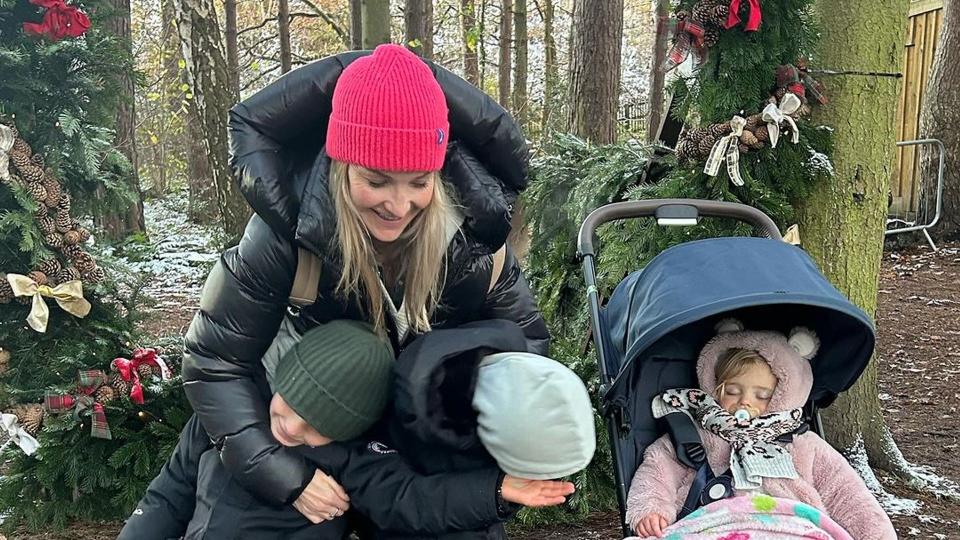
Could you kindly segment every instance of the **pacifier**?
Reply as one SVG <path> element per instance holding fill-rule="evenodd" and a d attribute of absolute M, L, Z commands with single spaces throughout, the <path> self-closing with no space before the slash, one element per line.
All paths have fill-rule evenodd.
<path fill-rule="evenodd" d="M 740 408 L 735 411 L 734 416 L 738 421 L 743 422 L 748 422 L 751 418 L 751 414 L 749 410 L 745 408 Z"/>

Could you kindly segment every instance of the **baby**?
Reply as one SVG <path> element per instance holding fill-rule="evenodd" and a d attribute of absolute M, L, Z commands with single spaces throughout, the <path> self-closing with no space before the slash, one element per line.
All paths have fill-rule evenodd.
<path fill-rule="evenodd" d="M 789 338 L 777 332 L 761 331 L 744 331 L 739 322 L 727 320 L 717 326 L 721 333 L 703 347 L 696 367 L 701 390 L 670 390 L 654 399 L 653 414 L 658 417 L 677 411 L 685 412 L 695 419 L 711 468 L 718 473 L 731 470 L 734 495 L 761 493 L 771 496 L 799 501 L 823 511 L 854 537 L 884 540 L 897 538 L 891 522 L 858 475 L 838 452 L 812 432 L 793 434 L 803 423 L 802 408 L 807 401 L 814 382 L 810 362 L 820 344 L 813 333 L 803 328 L 794 329 Z M 627 520 L 641 537 L 662 536 L 665 529 L 677 520 L 695 476 L 695 471 L 679 463 L 669 437 L 665 435 L 649 446 L 632 482 L 628 499 Z"/>

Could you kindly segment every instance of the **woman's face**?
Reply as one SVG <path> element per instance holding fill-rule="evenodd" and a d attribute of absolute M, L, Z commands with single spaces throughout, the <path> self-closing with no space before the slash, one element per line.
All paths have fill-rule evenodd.
<path fill-rule="evenodd" d="M 270 425 L 273 436 L 280 444 L 290 447 L 305 445 L 313 447 L 322 446 L 333 441 L 329 438 L 324 436 L 311 426 L 290 407 L 280 395 L 276 393 L 270 403 Z"/>
<path fill-rule="evenodd" d="M 752 419 L 765 413 L 778 382 L 771 370 L 765 362 L 760 363 L 751 365 L 741 373 L 723 382 L 721 391 L 718 397 L 721 407 L 732 414 L 738 409 L 743 408 L 750 412 Z"/>
<path fill-rule="evenodd" d="M 351 198 L 359 213 L 361 219 L 371 236 L 378 241 L 388 243 L 395 241 L 419 213 L 431 203 L 434 191 L 435 174 L 431 172 L 394 172 L 374 170 L 351 164 L 348 168 L 348 178 Z"/>

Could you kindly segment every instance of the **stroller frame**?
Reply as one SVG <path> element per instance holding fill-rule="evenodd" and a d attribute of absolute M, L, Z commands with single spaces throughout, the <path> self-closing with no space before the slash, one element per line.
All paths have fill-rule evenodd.
<path fill-rule="evenodd" d="M 648 217 L 656 217 L 659 223 L 666 225 L 695 225 L 700 217 L 731 218 L 754 226 L 763 236 L 778 240 L 782 239 L 778 228 L 771 218 L 759 210 L 743 204 L 719 201 L 692 199 L 651 199 L 647 200 L 613 203 L 600 207 L 589 214 L 579 229 L 577 256 L 581 260 L 587 293 L 587 301 L 599 368 L 601 401 L 610 389 L 616 375 L 608 372 L 606 358 L 606 345 L 601 337 L 605 335 L 601 313 L 601 301 L 597 287 L 595 259 L 595 233 L 599 226 L 610 221 Z M 600 410 L 605 419 L 608 434 L 611 439 L 610 447 L 614 464 L 614 475 L 623 536 L 632 535 L 629 524 L 625 523 L 627 490 L 626 479 L 621 475 L 622 459 L 615 440 L 628 430 L 623 410 L 616 406 L 603 403 Z"/>

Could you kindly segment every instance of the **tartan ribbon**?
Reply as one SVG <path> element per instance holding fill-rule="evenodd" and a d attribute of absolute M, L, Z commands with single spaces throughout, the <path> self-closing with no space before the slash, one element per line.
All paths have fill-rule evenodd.
<path fill-rule="evenodd" d="M 740 156 L 739 147 L 739 139 L 747 122 L 742 116 L 734 116 L 730 123 L 732 133 L 723 137 L 716 142 L 711 151 L 704 168 L 704 172 L 710 176 L 717 176 L 721 166 L 725 161 L 729 176 L 734 185 L 743 186 L 744 182 L 740 174 L 739 167 Z"/>
<path fill-rule="evenodd" d="M 702 25 L 692 22 L 689 18 L 683 21 L 671 20 L 670 26 L 674 40 L 674 44 L 667 56 L 665 67 L 665 71 L 669 72 L 684 62 L 693 50 L 696 55 L 699 64 L 705 53 L 705 45 L 704 41 L 705 31 Z"/>
<path fill-rule="evenodd" d="M 17 416 L 9 413 L 2 413 L 0 416 L 0 428 L 7 433 L 9 440 L 20 447 L 27 456 L 32 455 L 39 447 L 39 442 L 32 436 L 19 424 Z"/>
<path fill-rule="evenodd" d="M 119 372 L 122 379 L 131 384 L 130 395 L 130 399 L 135 403 L 140 404 L 144 404 L 143 390 L 138 370 L 141 365 L 155 366 L 160 368 L 162 374 L 166 375 L 167 370 L 166 367 L 158 357 L 155 350 L 151 348 L 137 348 L 134 351 L 132 360 L 120 357 L 113 360 L 111 367 Z"/>
<path fill-rule="evenodd" d="M 91 418 L 91 436 L 104 439 L 112 438 L 103 405 L 95 400 L 92 395 L 98 388 L 106 383 L 108 379 L 106 374 L 100 370 L 80 370 L 78 374 L 77 394 L 60 394 L 50 391 L 45 394 L 44 401 L 44 406 L 48 412 L 57 413 L 71 410 L 71 415 L 78 421 L 82 415 L 88 414 Z"/>
<path fill-rule="evenodd" d="M 778 86 L 786 88 L 790 91 L 801 96 L 806 96 L 808 92 L 812 98 L 822 105 L 829 103 L 829 99 L 825 94 L 825 90 L 823 84 L 819 81 L 813 78 L 807 71 L 792 64 L 786 64 L 778 67 L 777 72 L 777 78 Z"/>
<path fill-rule="evenodd" d="M 0 124 L 0 181 L 9 182 L 11 178 L 8 168 L 9 162 L 9 153 L 12 148 L 15 141 L 15 136 L 13 130 L 4 124 Z"/>
<path fill-rule="evenodd" d="M 801 105 L 800 99 L 797 95 L 788 92 L 783 97 L 779 105 L 770 102 L 763 110 L 761 118 L 767 125 L 771 147 L 776 148 L 780 135 L 780 124 L 787 123 L 791 129 L 791 142 L 796 145 L 799 141 L 799 131 L 796 123 L 790 115 L 798 111 Z"/>
<path fill-rule="evenodd" d="M 7 274 L 7 279 L 12 288 L 15 296 L 32 296 L 32 307 L 27 319 L 28 324 L 36 331 L 42 333 L 46 331 L 49 319 L 49 309 L 43 300 L 44 296 L 54 298 L 59 306 L 65 311 L 77 317 L 83 318 L 92 310 L 89 302 L 83 298 L 82 284 L 80 280 L 72 280 L 53 287 L 38 284 L 30 277 L 18 274 Z"/>
<path fill-rule="evenodd" d="M 762 21 L 762 14 L 759 0 L 748 0 L 749 4 L 749 13 L 745 28 L 746 31 L 757 31 Z M 727 30 L 739 24 L 743 21 L 739 15 L 739 11 L 741 6 L 741 0 L 731 0 L 729 7 L 729 14 L 725 26 Z"/>

